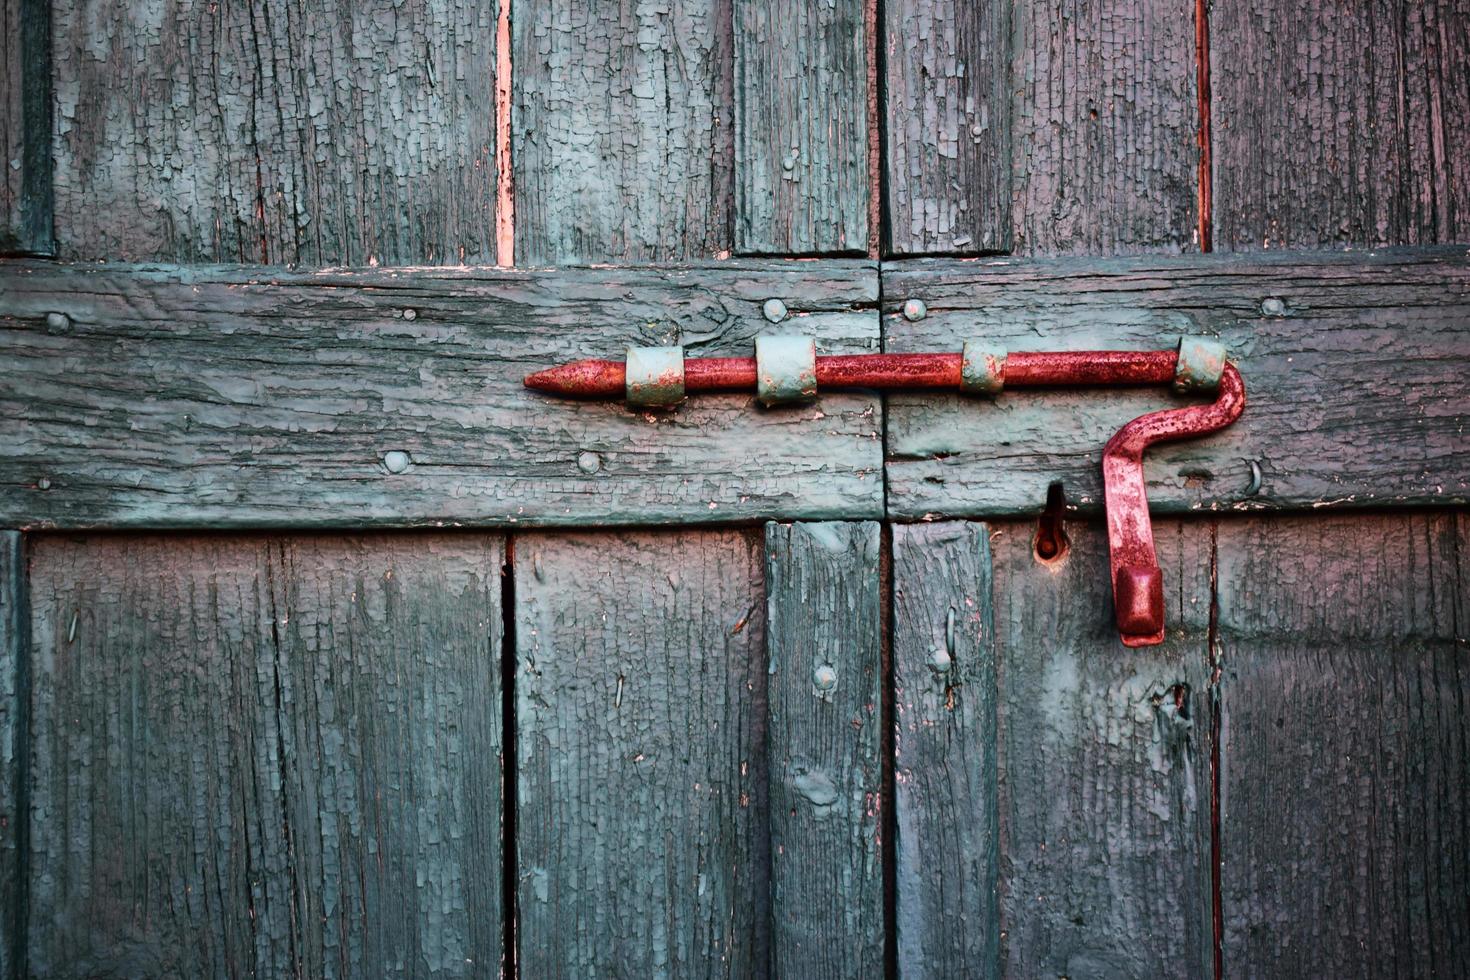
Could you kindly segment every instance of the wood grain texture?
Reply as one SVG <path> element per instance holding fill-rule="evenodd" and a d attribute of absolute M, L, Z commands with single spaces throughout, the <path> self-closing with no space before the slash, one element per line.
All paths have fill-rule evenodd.
<path fill-rule="evenodd" d="M 896 900 L 898 975 L 905 980 L 958 977 L 992 978 L 1000 976 L 999 818 L 997 687 L 989 530 L 985 524 L 937 523 L 893 527 L 893 662 L 895 694 Z"/>
<path fill-rule="evenodd" d="M 546 272 L 484 270 L 291 274 L 278 269 L 73 267 L 38 263 L 0 265 L 0 414 L 10 420 L 0 459 L 0 521 L 22 526 L 209 527 L 708 522 L 771 517 L 877 517 L 882 514 L 881 405 L 874 394 L 832 393 L 810 405 L 762 411 L 747 394 L 700 396 L 671 414 L 634 414 L 619 403 L 563 401 L 526 391 L 520 380 L 529 371 L 579 357 L 621 357 L 627 344 L 683 344 L 691 355 L 750 354 L 755 334 L 774 328 L 760 314 L 765 299 L 782 296 L 793 315 L 780 329 L 810 333 L 824 351 L 858 352 L 877 348 L 876 273 L 871 263 L 729 262 L 707 267 Z M 406 472 L 390 473 L 383 458 L 394 451 L 410 454 Z"/>
<path fill-rule="evenodd" d="M 1470 975 L 1470 833 L 1465 816 L 1470 787 L 1470 685 L 1465 516 L 1432 513 L 1222 522 L 1219 533 L 1219 641 L 1222 659 L 1222 900 L 1227 976 L 1448 977 Z"/>
<path fill-rule="evenodd" d="M 56 37 L 56 222 L 61 254 L 68 257 L 131 261 L 244 262 L 356 265 L 491 262 L 495 259 L 494 77 L 496 5 L 493 0 L 409 0 L 396 4 L 362 4 L 340 0 L 287 7 L 180 0 L 59 0 L 51 5 Z"/>
<path fill-rule="evenodd" d="M 25 76 L 21 40 L 22 0 L 0 0 L 0 56 L 0 251 L 17 251 L 22 238 L 23 158 L 25 143 L 24 101 L 23 97 Z"/>
<path fill-rule="evenodd" d="M 888 248 L 892 254 L 1015 252 L 1025 254 L 1118 254 L 1196 250 L 1198 125 L 1193 8 L 1162 0 L 1023 0 L 958 4 L 944 0 L 896 0 L 885 4 Z"/>
<path fill-rule="evenodd" d="M 37 976 L 382 976 L 494 976 L 501 969 L 499 611 L 502 544 L 495 536 L 373 536 L 347 538 L 149 537 L 38 538 L 33 546 L 32 823 L 29 888 L 31 968 Z"/>
<path fill-rule="evenodd" d="M 29 622 L 24 540 L 20 532 L 0 530 L 0 979 L 17 980 L 26 975 L 24 937 L 27 914 L 27 899 L 24 879 L 27 825 L 24 821 L 28 792 L 24 771 L 28 737 L 27 701 L 29 686 Z"/>
<path fill-rule="evenodd" d="M 51 42 L 49 4 L 44 0 L 0 0 L 0 253 L 51 254 L 53 247 L 52 221 L 51 80 Z"/>
<path fill-rule="evenodd" d="M 1150 502 L 1156 511 L 1450 503 L 1470 500 L 1470 456 L 1462 451 L 1470 413 L 1462 389 L 1470 361 L 1470 264 L 1463 249 L 1416 249 L 1348 256 L 1330 253 L 1125 260 L 917 262 L 884 268 L 884 342 L 889 351 L 958 350 L 965 338 L 979 338 L 1016 350 L 1173 348 L 1181 335 L 1216 336 L 1229 348 L 1245 379 L 1248 403 L 1241 421 L 1215 436 L 1151 449 L 1145 462 Z M 1131 417 L 1182 402 L 1161 390 L 1011 391 L 992 401 L 931 394 L 893 394 L 887 401 L 888 504 L 892 516 L 1039 514 L 1050 483 L 1063 482 L 1069 506 L 1094 513 L 1102 508 L 1100 458 L 1105 441 Z M 930 314 L 912 324 L 898 312 L 910 297 L 924 298 Z M 1253 466 L 1260 472 L 1260 487 L 1252 494 Z"/>
<path fill-rule="evenodd" d="M 1014 250 L 1031 254 L 1116 254 L 1197 250 L 1198 169 L 1196 59 L 1193 5 L 1161 0 L 1027 0 L 1014 12 L 1016 45 L 1011 76 L 1016 94 L 1012 124 Z"/>
<path fill-rule="evenodd" d="M 1013 4 L 998 2 L 956 3 L 952 0 L 892 0 L 883 4 L 884 28 L 886 171 L 885 196 L 889 254 L 1006 252 L 1013 246 L 1011 129 L 1013 118 L 1011 71 Z"/>
<path fill-rule="evenodd" d="M 1121 646 L 1111 612 L 1106 534 L 1101 526 L 1069 523 L 1070 549 L 1060 562 L 1042 563 L 1034 555 L 1035 524 L 1013 523 L 993 526 L 994 594 L 1000 712 L 1002 957 L 1005 976 L 1201 977 L 1211 975 L 1210 781 L 1211 735 L 1208 646 L 1211 544 L 1207 526 L 1170 520 L 1157 523 L 1155 532 L 1164 579 L 1168 636 L 1163 646 L 1132 649 Z"/>
<path fill-rule="evenodd" d="M 742 254 L 852 254 L 867 252 L 869 206 L 867 29 L 864 0 L 734 0 L 736 250 Z"/>
<path fill-rule="evenodd" d="M 758 532 L 712 532 L 529 535 L 516 538 L 516 674 L 518 786 L 519 972 L 525 977 L 650 976 L 765 977 L 770 941 L 765 778 L 767 689 L 762 547 Z"/>
<path fill-rule="evenodd" d="M 1216 0 L 1211 9 L 1214 241 L 1217 250 L 1253 250 L 1289 247 L 1341 247 L 1464 242 L 1470 239 L 1470 7 L 1460 0 L 1401 3 L 1378 0 L 1323 4 L 1306 0 Z"/>
<path fill-rule="evenodd" d="M 884 974 L 884 908 L 881 852 L 882 694 L 879 557 L 881 528 L 877 523 L 767 524 L 765 534 L 769 708 L 768 731 L 772 947 L 770 976 L 839 980 Z"/>
<path fill-rule="evenodd" d="M 678 2 L 643 0 L 617 4 L 567 4 L 558 0 L 532 0 L 515 4 L 513 65 L 516 252 L 518 264 L 566 264 L 582 262 L 661 262 L 709 258 L 731 249 L 733 203 L 732 36 L 730 0 Z"/>

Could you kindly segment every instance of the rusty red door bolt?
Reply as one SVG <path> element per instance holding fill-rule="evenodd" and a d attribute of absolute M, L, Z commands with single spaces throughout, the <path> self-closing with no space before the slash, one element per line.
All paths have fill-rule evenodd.
<path fill-rule="evenodd" d="M 872 354 L 813 356 L 810 341 L 758 345 L 758 358 L 682 358 L 678 348 L 631 349 L 627 361 L 581 360 L 530 374 L 523 381 L 528 388 L 568 397 L 598 399 L 625 397 L 632 408 L 673 407 L 689 393 L 756 390 L 764 404 L 803 400 L 820 388 L 957 389 L 974 394 L 994 395 L 1006 388 L 1065 386 L 1135 386 L 1171 384 L 1179 393 L 1217 393 L 1212 403 L 1150 413 L 1127 424 L 1106 444 L 1102 461 L 1116 623 L 1125 646 L 1144 646 L 1164 642 L 1163 576 L 1156 559 L 1142 463 L 1143 452 L 1153 444 L 1200 436 L 1223 429 L 1240 417 L 1245 405 L 1244 381 L 1218 342 L 1185 337 L 1177 350 L 1141 351 L 1012 352 L 979 344 L 967 344 L 961 353 Z M 815 375 L 815 385 L 804 383 L 809 371 Z"/>

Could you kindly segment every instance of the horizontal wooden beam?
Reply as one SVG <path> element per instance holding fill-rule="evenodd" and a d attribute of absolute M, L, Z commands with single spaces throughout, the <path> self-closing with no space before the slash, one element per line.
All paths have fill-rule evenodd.
<path fill-rule="evenodd" d="M 870 518 L 882 516 L 881 403 L 873 393 L 832 393 L 804 407 L 763 410 L 747 395 L 701 396 L 669 415 L 635 414 L 618 403 L 580 403 L 547 398 L 521 387 L 526 372 L 576 357 L 618 357 L 628 344 L 681 344 L 696 355 L 749 354 L 756 333 L 776 328 L 761 315 L 766 299 L 781 298 L 791 315 L 781 328 L 813 334 L 828 352 L 865 352 L 879 348 L 877 266 L 865 261 L 785 262 L 739 260 L 685 268 L 530 271 L 459 269 L 295 273 L 273 268 L 71 265 L 34 262 L 0 263 L 0 527 L 211 527 L 644 524 L 783 518 Z"/>
<path fill-rule="evenodd" d="M 1219 435 L 1152 449 L 1146 460 L 1150 502 L 1156 511 L 1464 503 L 1470 499 L 1470 455 L 1465 450 L 1470 411 L 1464 388 L 1470 372 L 1470 259 L 1462 247 L 1362 253 L 1304 253 L 1251 256 L 1031 261 L 1000 259 L 914 261 L 885 266 L 883 274 L 884 342 L 888 351 L 956 350 L 969 337 L 1019 350 L 1169 347 L 1185 334 L 1217 337 L 1226 344 L 1247 382 L 1248 403 L 1242 420 Z M 994 516 L 1039 513 L 1052 483 L 1062 483 L 1068 504 L 1085 512 L 1101 509 L 1100 455 L 1106 440 L 1131 417 L 1181 402 L 1161 391 L 1141 389 L 1002 393 L 994 402 L 928 393 L 898 394 L 887 399 L 888 513 L 899 520 L 939 515 Z M 908 299 L 923 299 L 928 313 L 912 323 L 900 313 Z"/>

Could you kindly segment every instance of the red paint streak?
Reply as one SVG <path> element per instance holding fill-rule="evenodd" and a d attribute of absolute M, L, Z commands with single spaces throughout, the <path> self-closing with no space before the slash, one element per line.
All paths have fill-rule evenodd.
<path fill-rule="evenodd" d="M 1035 387 L 1069 385 L 1148 385 L 1169 383 L 1174 378 L 1177 351 L 1147 351 L 1017 352 L 1009 355 L 1003 368 L 1006 387 Z M 961 383 L 962 357 L 960 353 L 824 355 L 816 359 L 817 385 L 828 388 L 958 388 Z M 607 360 L 580 360 L 534 373 L 524 378 L 526 387 L 568 397 L 613 398 L 625 395 L 624 362 Z M 754 389 L 756 385 L 756 361 L 752 358 L 689 358 L 684 361 L 686 392 Z"/>
<path fill-rule="evenodd" d="M 1104 495 L 1117 623 L 1126 646 L 1154 645 L 1164 640 L 1164 612 L 1161 574 L 1157 563 L 1142 464 L 1143 451 L 1158 443 L 1186 439 L 1223 429 L 1238 419 L 1245 405 L 1244 383 L 1234 365 L 1226 364 L 1214 403 L 1152 413 L 1129 422 L 1108 442 L 1103 454 Z"/>
<path fill-rule="evenodd" d="M 1208 6 L 1209 0 L 1196 0 L 1195 22 L 1196 26 L 1197 81 L 1199 112 L 1198 142 L 1199 146 L 1198 203 L 1199 218 L 1198 235 L 1201 252 L 1212 252 L 1212 160 L 1210 47 Z"/>
<path fill-rule="evenodd" d="M 500 266 L 514 266 L 514 205 L 511 143 L 512 135 L 512 69 L 510 15 L 511 0 L 500 0 L 496 30 L 497 59 L 495 79 L 496 135 L 495 157 L 497 170 L 496 235 L 496 263 Z"/>
<path fill-rule="evenodd" d="M 866 39 L 868 139 L 868 256 L 874 259 L 880 258 L 882 201 L 882 151 L 879 91 L 878 0 L 866 0 L 864 12 Z"/>

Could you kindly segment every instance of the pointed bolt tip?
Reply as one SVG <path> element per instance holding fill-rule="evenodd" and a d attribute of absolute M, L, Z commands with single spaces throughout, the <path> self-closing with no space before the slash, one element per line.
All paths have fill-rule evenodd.
<path fill-rule="evenodd" d="M 608 397 L 623 394 L 623 378 L 622 365 L 617 362 L 588 359 L 560 365 L 529 374 L 522 381 L 526 388 L 563 396 L 584 397 Z"/>

